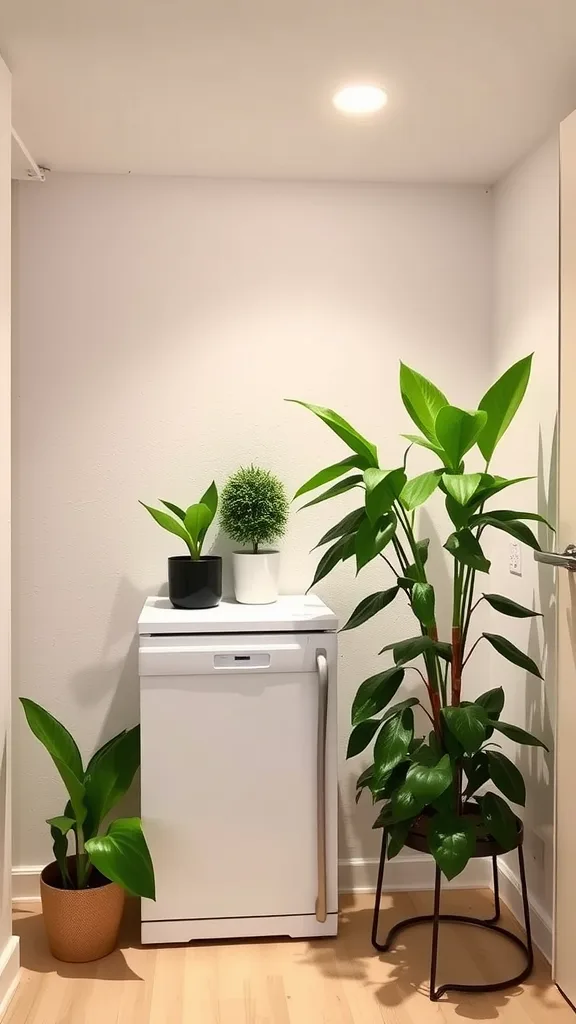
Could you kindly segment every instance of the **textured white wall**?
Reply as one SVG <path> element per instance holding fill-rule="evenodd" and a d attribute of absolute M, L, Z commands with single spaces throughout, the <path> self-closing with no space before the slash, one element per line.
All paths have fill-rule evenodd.
<path fill-rule="evenodd" d="M 399 464 L 404 446 L 397 435 L 410 427 L 398 396 L 398 362 L 401 358 L 433 377 L 461 405 L 475 404 L 489 380 L 491 312 L 491 198 L 481 189 L 214 183 L 185 179 L 54 176 L 43 186 L 19 184 L 16 190 L 15 483 L 15 669 L 17 690 L 46 704 L 71 727 L 85 751 L 137 717 L 138 690 L 134 628 L 142 601 L 165 581 L 165 558 L 180 548 L 138 507 L 137 498 L 153 501 L 160 495 L 184 503 L 193 501 L 213 477 L 222 483 L 229 471 L 252 460 L 280 473 L 290 492 L 321 466 L 345 456 L 343 445 L 304 410 L 282 403 L 286 395 L 334 406 L 381 446 L 383 464 Z M 43 752 L 27 734 L 18 713 L 16 764 L 15 865 L 44 863 L 51 853 L 44 819 L 62 807 L 61 788 Z M 341 638 L 340 717 L 342 756 L 347 738 L 351 698 L 359 682 L 378 669 L 376 654 L 383 643 L 414 631 L 400 602 L 370 624 Z M 317 556 L 308 553 L 340 509 L 323 505 L 293 517 L 283 548 L 282 591 L 301 592 L 310 581 Z M 342 858 L 375 856 L 379 837 L 371 831 L 372 808 L 353 806 L 354 780 L 362 765 L 341 765 Z M 383 578 L 372 565 L 356 581 L 351 567 L 341 568 L 317 589 L 342 617 Z M 428 464 L 425 454 L 416 456 L 413 469 Z"/>
<path fill-rule="evenodd" d="M 502 494 L 510 497 L 500 506 L 538 511 L 554 524 L 556 517 L 556 481 L 558 385 L 558 329 L 559 173 L 558 140 L 555 136 L 521 164 L 495 189 L 495 258 L 494 262 L 495 306 L 494 369 L 496 374 L 528 352 L 534 351 L 532 378 L 522 408 L 500 447 L 493 469 L 507 475 L 532 475 L 536 478 Z M 555 713 L 556 664 L 555 586 L 553 569 L 534 562 L 526 548 L 523 553 L 522 577 L 511 576 L 508 570 L 509 541 L 504 534 L 496 534 L 490 543 L 493 568 L 491 587 L 543 613 L 543 619 L 514 620 L 492 613 L 492 631 L 504 633 L 543 666 L 544 684 L 490 652 L 491 685 L 503 684 L 507 697 L 504 719 L 529 729 L 544 738 L 551 750 L 549 756 L 535 749 L 508 744 L 506 752 L 516 759 L 527 780 L 526 835 L 527 868 L 531 895 L 545 922 L 552 912 L 553 728 Z M 554 547 L 554 537 L 544 526 L 537 532 L 542 546 Z M 517 876 L 516 858 L 511 854 L 508 863 Z"/>

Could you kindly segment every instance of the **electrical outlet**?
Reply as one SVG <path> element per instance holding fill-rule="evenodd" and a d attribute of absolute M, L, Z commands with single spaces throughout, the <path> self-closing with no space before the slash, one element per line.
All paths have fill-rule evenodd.
<path fill-rule="evenodd" d="M 520 543 L 512 540 L 509 547 L 509 573 L 519 576 L 522 576 L 522 556 Z"/>

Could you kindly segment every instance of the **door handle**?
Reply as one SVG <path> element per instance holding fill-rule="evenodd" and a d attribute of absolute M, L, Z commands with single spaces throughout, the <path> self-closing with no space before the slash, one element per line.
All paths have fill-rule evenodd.
<path fill-rule="evenodd" d="M 576 572 L 576 545 L 570 543 L 563 553 L 540 551 L 534 551 L 534 559 L 539 562 L 565 568 L 571 572 Z"/>
<path fill-rule="evenodd" d="M 321 923 L 326 921 L 327 917 L 326 839 L 326 748 L 328 697 L 328 664 L 325 650 L 317 650 L 316 657 L 318 680 L 318 721 L 317 744 L 317 860 L 318 886 L 316 906 L 316 919 Z"/>

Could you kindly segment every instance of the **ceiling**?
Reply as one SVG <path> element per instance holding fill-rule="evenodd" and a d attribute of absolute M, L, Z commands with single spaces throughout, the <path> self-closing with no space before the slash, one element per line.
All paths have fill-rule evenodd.
<path fill-rule="evenodd" d="M 492 183 L 576 106 L 576 0 L 96 0 L 2 0 L 0 7 L 0 50 L 13 72 L 14 126 L 39 164 L 62 171 L 387 181 Z M 379 82 L 389 91 L 389 103 L 382 113 L 358 122 L 333 110 L 331 96 L 340 85 L 359 80 Z"/>

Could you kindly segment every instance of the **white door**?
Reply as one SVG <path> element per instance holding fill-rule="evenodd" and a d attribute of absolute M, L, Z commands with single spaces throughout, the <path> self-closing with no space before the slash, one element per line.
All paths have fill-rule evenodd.
<path fill-rule="evenodd" d="M 318 694 L 317 650 L 328 649 L 332 663 L 335 635 L 289 636 L 244 636 L 151 638 L 140 653 L 142 752 L 142 817 L 156 872 L 157 900 L 143 905 L 143 921 L 162 921 L 314 915 L 318 891 L 317 771 L 318 767 Z M 329 765 L 329 851 L 335 850 L 335 764 Z M 329 912 L 336 911 L 336 866 L 330 870 Z M 331 698 L 330 721 L 334 719 L 335 701 Z M 330 726 L 329 747 L 333 747 L 334 730 Z"/>
<path fill-rule="evenodd" d="M 556 872 L 554 977 L 559 987 L 570 1001 L 576 1006 L 576 802 L 575 798 L 576 770 L 576 574 L 561 567 L 558 571 L 558 681 L 556 759 Z M 569 544 L 576 544 L 576 225 L 576 114 L 572 114 L 561 126 L 560 141 L 561 206 L 560 229 L 561 246 L 560 319 L 560 336 L 559 505 L 557 550 L 563 552 Z"/>

